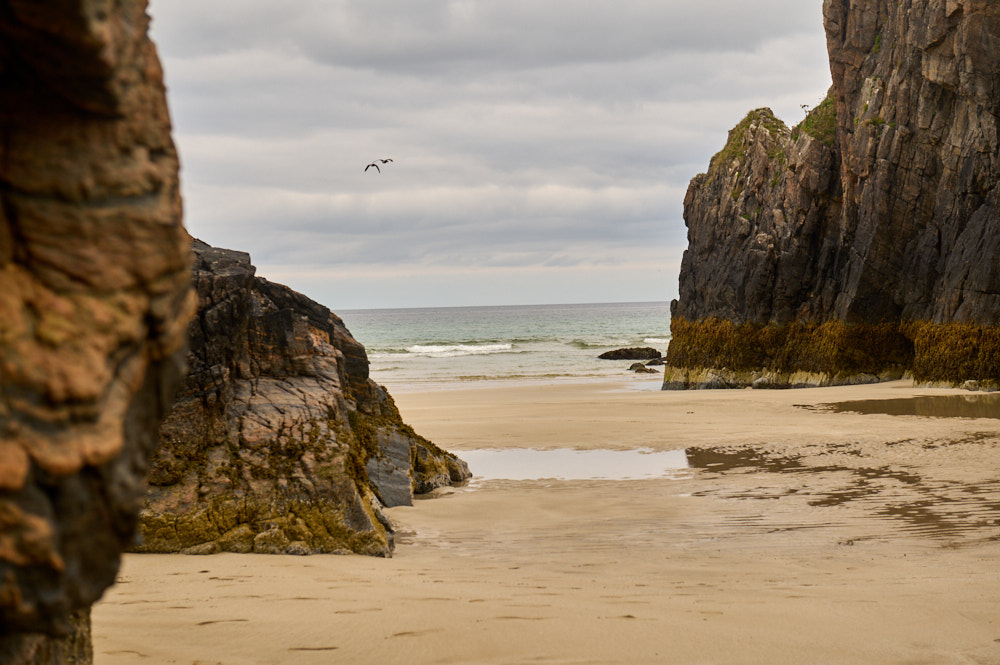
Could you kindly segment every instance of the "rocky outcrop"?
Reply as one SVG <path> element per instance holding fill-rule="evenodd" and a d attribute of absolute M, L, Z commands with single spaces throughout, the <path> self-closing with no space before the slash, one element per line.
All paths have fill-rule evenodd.
<path fill-rule="evenodd" d="M 799 126 L 789 129 L 764 108 L 753 112 L 731 132 L 726 147 L 712 159 L 709 170 L 692 181 L 684 202 L 690 242 L 681 266 L 680 297 L 672 306 L 672 335 L 664 387 L 706 387 L 710 385 L 820 385 L 878 379 L 912 373 L 916 380 L 958 384 L 971 379 L 988 388 L 1000 381 L 1000 147 L 997 132 L 1000 104 L 1000 5 L 984 0 L 902 0 L 896 4 L 865 0 L 825 0 L 824 13 L 833 82 L 830 94 Z"/>
<path fill-rule="evenodd" d="M 660 358 L 662 354 L 654 348 L 648 347 L 630 347 L 628 348 L 621 348 L 599 354 L 598 358 L 608 360 L 643 360 L 656 359 Z"/>
<path fill-rule="evenodd" d="M 0 343 L 0 661 L 7 663 L 89 662 L 89 607 L 115 579 L 121 549 L 131 541 L 160 416 L 169 404 L 181 371 L 186 328 L 195 305 L 189 284 L 189 240 L 181 225 L 177 156 L 172 143 L 160 67 L 147 31 L 146 2 L 124 0 L 115 4 L 85 0 L 48 3 L 0 0 Z"/>
<path fill-rule="evenodd" d="M 190 331 L 189 375 L 161 430 L 162 445 L 152 465 L 137 551 L 207 553 L 220 551 L 276 553 L 354 552 L 387 556 L 392 550 L 391 526 L 379 508 L 410 503 L 414 494 L 466 480 L 470 475 L 464 463 L 420 436 L 403 423 L 389 393 L 369 379 L 367 354 L 334 313 L 297 292 L 256 276 L 248 254 L 212 247 L 194 240 L 194 279 L 200 306 Z"/>

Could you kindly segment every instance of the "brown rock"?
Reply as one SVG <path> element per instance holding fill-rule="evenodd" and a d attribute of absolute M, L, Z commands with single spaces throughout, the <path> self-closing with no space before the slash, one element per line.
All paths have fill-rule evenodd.
<path fill-rule="evenodd" d="M 55 5 L 12 0 L 0 6 L 0 122 L 4 139 L 0 144 L 0 423 L 0 660 L 6 663 L 83 661 L 88 647 L 77 648 L 90 604 L 115 580 L 121 548 L 131 540 L 149 458 L 155 448 L 157 421 L 169 402 L 181 370 L 186 327 L 195 306 L 189 286 L 189 240 L 181 225 L 177 156 L 172 143 L 160 67 L 147 31 L 146 2 L 125 0 L 109 12 L 105 3 L 82 0 Z M 69 636 L 63 641 L 47 639 L 43 634 Z"/>

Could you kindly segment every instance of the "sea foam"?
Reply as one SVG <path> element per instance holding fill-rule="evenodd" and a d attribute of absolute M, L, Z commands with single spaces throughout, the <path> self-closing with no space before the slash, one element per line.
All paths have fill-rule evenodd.
<path fill-rule="evenodd" d="M 414 356 L 437 358 L 445 358 L 475 355 L 485 355 L 514 352 L 512 344 L 508 343 L 478 344 L 433 345 L 414 345 L 406 348 L 407 353 Z"/>

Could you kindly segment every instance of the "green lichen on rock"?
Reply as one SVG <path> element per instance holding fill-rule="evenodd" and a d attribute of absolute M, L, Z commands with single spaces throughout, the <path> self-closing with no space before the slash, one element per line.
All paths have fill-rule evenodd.
<path fill-rule="evenodd" d="M 332 418 L 326 421 L 312 419 L 279 426 L 273 437 L 252 446 L 227 446 L 225 441 L 201 442 L 207 447 L 199 458 L 198 477 L 206 479 L 196 487 L 186 483 L 188 496 L 172 487 L 152 488 L 147 503 L 156 508 L 143 511 L 140 522 L 141 538 L 136 551 L 210 553 L 209 543 L 219 551 L 273 553 L 294 550 L 307 553 L 351 552 L 386 555 L 390 550 L 389 533 L 369 501 L 370 491 L 362 459 L 371 452 L 364 448 L 366 426 L 363 418 L 355 419 L 352 429 Z M 212 459 L 220 461 L 213 471 Z"/>

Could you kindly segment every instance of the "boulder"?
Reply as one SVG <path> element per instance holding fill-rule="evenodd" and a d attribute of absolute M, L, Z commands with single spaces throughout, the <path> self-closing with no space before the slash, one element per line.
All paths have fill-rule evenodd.
<path fill-rule="evenodd" d="M 388 392 L 369 379 L 367 352 L 331 310 L 288 288 L 258 277 L 247 253 L 213 247 L 195 240 L 193 279 L 201 303 L 190 329 L 189 376 L 161 426 L 162 446 L 153 461 L 135 551 L 149 552 L 205 551 L 214 547 L 221 551 L 297 554 L 347 552 L 388 556 L 392 549 L 392 529 L 382 507 L 411 504 L 414 493 L 463 482 L 471 476 L 465 463 L 417 434 L 403 422 Z"/>
<path fill-rule="evenodd" d="M 631 347 L 627 348 L 620 348 L 600 354 L 597 358 L 608 360 L 647 360 L 660 358 L 662 354 L 654 348 L 648 347 Z"/>

